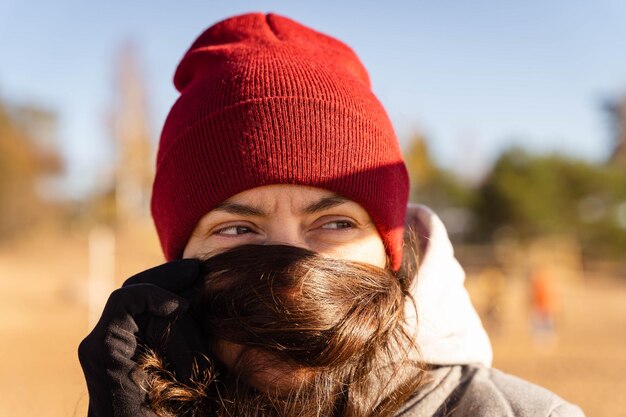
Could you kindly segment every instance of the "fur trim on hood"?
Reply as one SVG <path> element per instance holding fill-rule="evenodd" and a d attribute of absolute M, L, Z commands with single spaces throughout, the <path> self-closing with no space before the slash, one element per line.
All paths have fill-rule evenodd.
<path fill-rule="evenodd" d="M 415 327 L 417 344 L 423 361 L 433 365 L 445 365 L 479 363 L 490 367 L 492 362 L 492 348 L 486 332 L 464 286 L 465 274 L 462 268 L 454 256 L 453 248 L 444 225 L 438 216 L 427 207 L 419 205 L 409 205 L 407 213 L 407 226 L 413 228 L 418 234 L 420 245 L 420 257 L 421 261 L 416 280 L 411 289 L 417 308 L 417 323 L 415 309 L 411 303 L 406 306 L 409 323 Z"/>

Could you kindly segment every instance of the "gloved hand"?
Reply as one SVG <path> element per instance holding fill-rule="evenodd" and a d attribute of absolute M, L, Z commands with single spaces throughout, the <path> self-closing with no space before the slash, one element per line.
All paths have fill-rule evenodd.
<path fill-rule="evenodd" d="M 175 372 L 178 380 L 187 381 L 191 375 L 194 360 L 201 358 L 206 351 L 206 341 L 202 334 L 201 326 L 190 310 L 190 300 L 193 295 L 195 285 L 200 278 L 198 259 L 185 259 L 170 262 L 143 272 L 127 280 L 123 286 L 111 294 L 100 319 L 92 331 L 81 343 L 78 350 L 79 358 L 87 383 L 89 394 L 89 417 L 138 417 L 155 415 L 144 404 L 145 393 L 137 381 L 136 360 L 142 346 L 153 348 L 164 358 L 169 370 Z"/>

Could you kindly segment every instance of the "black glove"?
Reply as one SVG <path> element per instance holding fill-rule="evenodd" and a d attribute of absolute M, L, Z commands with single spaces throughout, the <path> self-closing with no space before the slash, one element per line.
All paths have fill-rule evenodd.
<path fill-rule="evenodd" d="M 143 346 L 154 348 L 164 358 L 169 370 L 175 372 L 178 379 L 184 381 L 190 378 L 194 361 L 201 358 L 206 351 L 206 341 L 202 335 L 201 326 L 190 310 L 190 301 L 194 291 L 194 286 L 199 280 L 199 260 L 186 259 L 171 262 L 148 270 L 128 279 L 122 287 L 111 294 L 100 319 L 92 331 L 81 343 L 78 349 L 79 358 L 87 383 L 89 394 L 89 417 L 138 417 L 155 415 L 144 404 L 145 394 L 136 380 L 136 359 Z"/>

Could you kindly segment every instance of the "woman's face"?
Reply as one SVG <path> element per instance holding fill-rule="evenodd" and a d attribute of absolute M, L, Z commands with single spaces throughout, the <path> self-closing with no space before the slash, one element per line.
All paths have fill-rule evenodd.
<path fill-rule="evenodd" d="M 248 190 L 238 194 L 223 202 L 200 219 L 184 250 L 183 257 L 206 258 L 233 247 L 246 244 L 283 244 L 301 247 L 334 258 L 368 263 L 383 268 L 387 265 L 386 251 L 380 236 L 367 211 L 357 203 L 329 191 L 300 185 L 269 185 Z M 303 371 L 278 362 L 266 353 L 253 348 L 254 358 L 260 364 L 264 364 L 256 374 L 250 375 L 250 383 L 260 390 L 275 389 L 288 391 L 294 384 L 306 377 Z M 221 361 L 230 367 L 234 366 L 243 350 L 241 345 L 218 339 L 213 344 L 213 351 Z"/>
<path fill-rule="evenodd" d="M 383 268 L 387 265 L 386 252 L 381 238 L 368 213 L 357 203 L 329 191 L 300 185 L 269 185 L 248 190 L 234 196 L 223 202 L 200 219 L 184 250 L 183 257 L 205 258 L 233 247 L 246 244 L 283 244 L 301 247 L 334 258 L 368 263 Z"/>

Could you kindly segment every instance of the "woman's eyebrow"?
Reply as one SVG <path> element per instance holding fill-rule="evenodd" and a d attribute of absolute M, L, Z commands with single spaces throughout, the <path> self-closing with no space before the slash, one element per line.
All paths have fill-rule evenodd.
<path fill-rule="evenodd" d="M 257 207 L 253 206 L 235 203 L 225 201 L 217 205 L 213 210 L 217 210 L 239 215 L 247 216 L 251 216 L 266 217 L 267 213 L 261 207 Z"/>
<path fill-rule="evenodd" d="M 334 207 L 345 203 L 351 201 L 345 197 L 335 194 L 321 199 L 305 207 L 302 212 L 306 214 L 311 214 Z"/>
<path fill-rule="evenodd" d="M 213 210 L 217 210 L 239 215 L 248 216 L 267 217 L 268 214 L 262 207 L 242 204 L 225 201 L 217 205 Z M 339 195 L 333 195 L 322 198 L 308 205 L 301 210 L 302 213 L 311 214 L 331 208 L 345 203 L 351 201 L 351 200 Z"/>

